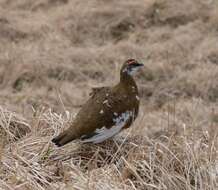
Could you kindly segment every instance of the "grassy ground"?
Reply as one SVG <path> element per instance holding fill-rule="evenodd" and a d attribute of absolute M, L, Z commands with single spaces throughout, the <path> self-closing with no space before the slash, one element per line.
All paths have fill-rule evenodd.
<path fill-rule="evenodd" d="M 102 0 L 83 1 L 79 0 L 0 0 L 0 157 L 0 189 L 8 190 L 61 189 L 73 190 L 78 189 L 98 189 L 102 190 L 119 189 L 133 190 L 138 189 L 147 190 L 164 189 L 168 190 L 185 189 L 189 190 L 200 189 L 205 190 L 218 189 L 218 144 L 217 140 L 218 112 L 218 6 L 217 0 L 139 0 L 135 1 L 129 0 L 112 1 Z M 98 145 L 82 145 L 78 142 L 71 143 L 61 149 L 56 147 L 49 141 L 68 126 L 83 103 L 87 100 L 91 87 L 115 84 L 119 78 L 119 68 L 126 58 L 135 58 L 145 63 L 145 68 L 135 76 L 140 90 L 141 102 L 140 114 L 132 128 L 123 132 L 115 140 L 110 140 Z"/>

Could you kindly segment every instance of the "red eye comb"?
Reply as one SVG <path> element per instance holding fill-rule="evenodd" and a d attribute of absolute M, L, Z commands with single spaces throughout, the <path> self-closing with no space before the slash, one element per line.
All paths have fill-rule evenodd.
<path fill-rule="evenodd" d="M 128 65 L 135 63 L 136 63 L 138 62 L 134 59 L 129 59 L 126 61 Z"/>

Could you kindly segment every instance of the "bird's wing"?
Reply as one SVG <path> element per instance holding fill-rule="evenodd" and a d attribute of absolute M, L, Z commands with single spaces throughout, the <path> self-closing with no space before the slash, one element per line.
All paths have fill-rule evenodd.
<path fill-rule="evenodd" d="M 101 94 L 101 103 L 100 101 L 101 108 L 100 106 L 101 111 L 98 110 L 99 115 L 95 118 L 98 118 L 99 124 L 100 125 L 96 125 L 93 131 L 87 134 L 81 136 L 82 142 L 90 143 L 89 142 L 95 143 L 99 143 L 107 139 L 112 137 L 117 134 L 124 128 L 130 126 L 135 117 L 135 112 L 131 105 L 130 105 L 132 101 L 127 97 L 125 91 L 117 91 L 120 93 L 108 91 L 106 89 L 103 96 Z M 98 97 L 98 92 L 95 96 L 95 98 L 99 100 Z M 102 118 L 104 122 L 100 122 Z"/>
<path fill-rule="evenodd" d="M 115 124 L 110 128 L 106 128 L 104 125 L 101 129 L 97 128 L 94 132 L 87 135 L 83 135 L 81 138 L 82 142 L 87 143 L 100 143 L 110 138 L 119 133 L 129 120 L 132 117 L 133 113 L 132 111 L 127 111 L 125 112 L 119 116 L 113 118 Z"/>
<path fill-rule="evenodd" d="M 118 91 L 114 91 L 113 88 L 105 87 L 104 88 L 100 88 L 98 92 L 96 92 L 94 96 L 89 99 L 82 107 L 76 116 L 70 127 L 53 140 L 58 146 L 62 146 L 67 143 L 75 139 L 80 138 L 85 142 L 89 142 L 98 143 L 103 141 L 115 135 L 120 132 L 124 128 L 129 127 L 132 122 L 135 118 L 135 107 L 133 106 L 134 102 L 131 98 L 127 96 L 126 92 L 121 89 Z"/>

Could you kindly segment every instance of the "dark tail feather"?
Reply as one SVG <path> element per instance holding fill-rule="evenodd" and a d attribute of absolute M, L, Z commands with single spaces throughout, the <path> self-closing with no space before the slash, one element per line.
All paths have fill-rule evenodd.
<path fill-rule="evenodd" d="M 59 147 L 63 146 L 71 141 L 75 139 L 75 137 L 67 131 L 65 131 L 56 137 L 52 139 L 52 141 L 55 145 Z"/>

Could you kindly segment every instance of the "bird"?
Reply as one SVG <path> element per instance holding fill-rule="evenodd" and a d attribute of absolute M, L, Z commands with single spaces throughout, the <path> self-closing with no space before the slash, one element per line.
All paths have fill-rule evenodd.
<path fill-rule="evenodd" d="M 120 79 L 117 85 L 111 86 L 93 88 L 90 97 L 87 101 L 81 108 L 68 128 L 56 137 L 51 140 L 55 145 L 59 147 L 63 146 L 71 141 L 79 139 L 82 143 L 91 143 L 95 144 L 100 143 L 116 135 L 124 129 L 129 128 L 138 115 L 140 102 L 138 88 L 134 79 L 133 76 L 138 69 L 145 65 L 139 62 L 134 59 L 127 59 L 123 64 L 120 71 Z"/>

